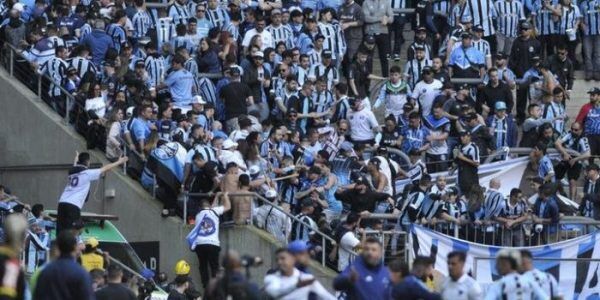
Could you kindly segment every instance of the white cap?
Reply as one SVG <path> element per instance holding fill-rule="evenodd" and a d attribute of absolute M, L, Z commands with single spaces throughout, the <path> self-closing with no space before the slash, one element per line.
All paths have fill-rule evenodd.
<path fill-rule="evenodd" d="M 249 170 L 250 175 L 257 175 L 260 171 L 260 167 L 258 165 L 254 165 L 250 167 Z"/>
<path fill-rule="evenodd" d="M 201 104 L 203 105 L 207 103 L 208 102 L 204 101 L 202 97 L 198 95 L 192 98 L 191 104 Z"/>
<path fill-rule="evenodd" d="M 134 107 L 132 105 L 130 108 L 129 106 L 126 110 L 126 115 L 128 118 L 132 116 L 133 114 Z"/>
<path fill-rule="evenodd" d="M 235 142 L 230 139 L 226 139 L 223 143 L 223 149 L 227 149 L 235 147 L 239 146 L 237 145 L 239 144 Z"/>
<path fill-rule="evenodd" d="M 264 58 L 264 53 L 261 51 L 255 51 L 257 52 L 252 53 L 252 57 L 259 57 Z"/>
<path fill-rule="evenodd" d="M 17 11 L 21 13 L 24 11 L 24 5 L 21 3 L 15 3 L 12 7 L 12 9 Z"/>
<path fill-rule="evenodd" d="M 265 198 L 269 199 L 273 199 L 277 197 L 277 192 L 273 189 L 269 189 L 265 194 Z"/>

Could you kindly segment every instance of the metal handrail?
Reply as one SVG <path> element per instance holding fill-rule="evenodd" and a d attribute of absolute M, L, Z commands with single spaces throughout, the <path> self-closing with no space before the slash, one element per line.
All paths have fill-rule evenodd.
<path fill-rule="evenodd" d="M 503 155 L 510 154 L 515 154 L 519 155 L 530 154 L 533 150 L 533 148 L 523 147 L 512 147 L 514 148 L 509 148 L 508 153 L 504 148 L 496 150 L 487 156 L 486 160 L 482 163 L 485 164 L 489 163 L 496 158 Z M 548 154 L 560 154 L 561 152 L 554 148 L 550 148 L 546 150 Z M 567 153 L 571 155 L 578 156 L 582 154 L 572 149 L 566 149 Z"/>
<path fill-rule="evenodd" d="M 0 172 L 9 171 L 23 171 L 56 170 L 66 170 L 72 168 L 74 164 L 36 164 L 34 165 L 24 165 L 4 166 L 0 166 Z M 98 163 L 94 163 L 89 166 L 91 168 L 99 168 L 103 166 L 102 164 Z"/>
<path fill-rule="evenodd" d="M 304 225 L 310 227 L 309 223 L 303 221 L 295 216 L 284 210 L 279 206 L 275 203 L 256 193 L 252 192 L 233 192 L 228 194 L 229 198 L 234 197 L 250 196 L 267 204 L 284 214 L 292 220 L 299 223 Z M 321 237 L 322 250 L 322 254 L 321 261 L 322 266 L 326 266 L 326 241 L 328 241 L 333 245 L 337 245 L 337 242 L 332 238 L 326 234 L 317 229 L 312 228 L 314 229 L 310 230 Z M 187 201 L 189 200 L 189 196 L 208 197 L 212 196 L 212 193 L 187 193 L 186 191 L 184 198 L 184 209 L 183 224 L 186 225 L 187 215 Z M 350 254 L 356 256 L 357 254 L 356 252 L 349 250 Z M 252 212 L 252 217 L 254 214 Z"/>

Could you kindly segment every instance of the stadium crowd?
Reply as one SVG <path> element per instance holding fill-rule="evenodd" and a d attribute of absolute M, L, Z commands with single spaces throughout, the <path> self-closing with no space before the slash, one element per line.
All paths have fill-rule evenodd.
<path fill-rule="evenodd" d="M 519 245 L 551 242 L 548 232 L 554 232 L 561 214 L 577 214 L 595 219 L 600 218 L 597 181 L 600 169 L 593 159 L 600 154 L 600 88 L 594 88 L 574 121 L 569 119 L 564 106 L 571 96 L 576 69 L 582 69 L 586 80 L 600 81 L 600 10 L 595 0 L 529 1 L 510 0 L 422 1 L 412 4 L 402 1 L 364 0 L 261 1 L 195 1 L 177 0 L 166 3 L 147 3 L 143 0 L 127 1 L 4 1 L 0 3 L 3 55 L 17 71 L 15 76 L 32 88 L 39 83 L 31 71 L 42 74 L 43 99 L 61 115 L 69 115 L 77 130 L 85 134 L 89 148 L 103 149 L 113 168 L 129 159 L 128 172 L 164 202 L 164 216 L 178 214 L 182 192 L 190 192 L 189 222 L 218 228 L 219 218 L 233 208 L 233 220 L 243 205 L 222 193 L 219 207 L 208 193 L 254 191 L 278 205 L 282 210 L 251 200 L 245 204 L 256 207 L 255 221 L 284 244 L 292 240 L 311 243 L 315 230 L 328 234 L 337 242 L 324 248 L 311 247 L 311 254 L 326 250 L 329 262 L 348 277 L 335 283 L 346 290 L 354 279 L 349 251 L 377 243 L 354 233 L 386 226 L 401 230 L 411 223 L 461 227 L 461 238 L 498 245 Z M 497 150 L 515 146 L 532 147 L 531 164 L 537 175 L 530 180 L 535 192 L 529 199 L 515 186 L 507 196 L 497 191 L 503 183 L 495 178 L 486 189 L 479 185 L 478 169 L 484 158 Z M 218 267 L 219 242 L 199 231 L 190 240 L 201 261 L 202 286 L 207 288 Z M 83 199 L 62 205 L 64 228 L 69 229 L 84 203 Z M 559 194 L 581 203 L 577 212 L 561 212 Z M 455 168 L 458 176 L 455 186 L 446 185 L 446 177 L 429 175 Z M 395 213 L 399 221 L 389 222 L 369 219 L 371 213 Z M 507 274 L 520 268 L 520 255 L 510 252 Z M 509 240 L 490 234 L 500 225 L 511 232 Z M 78 157 L 77 172 L 86 172 L 89 157 Z M 414 31 L 414 42 L 404 46 L 405 28 Z M 289 250 L 281 250 L 281 266 L 290 264 Z M 86 186 L 100 175 L 88 171 Z M 555 147 L 560 156 L 551 158 L 547 151 Z M 399 188 L 395 181 L 408 178 L 409 183 Z M 584 174 L 583 194 L 576 191 Z M 581 58 L 575 49 L 582 43 Z M 378 59 L 381 72 L 374 71 Z M 15 48 L 19 55 L 9 55 Z"/>

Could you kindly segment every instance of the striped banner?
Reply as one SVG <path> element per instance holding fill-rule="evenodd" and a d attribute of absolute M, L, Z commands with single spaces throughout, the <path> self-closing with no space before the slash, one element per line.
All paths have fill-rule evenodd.
<path fill-rule="evenodd" d="M 600 269 L 600 241 L 597 237 L 599 233 L 595 232 L 572 239 L 547 245 L 532 247 L 523 247 L 533 253 L 535 268 L 548 272 L 556 278 L 559 284 L 560 290 L 565 299 L 600 299 L 599 273 Z M 496 270 L 495 259 L 497 252 L 504 247 L 490 246 L 454 238 L 428 229 L 418 225 L 412 224 L 410 230 L 408 245 L 411 259 L 417 256 L 427 256 L 433 258 L 435 269 L 444 275 L 448 276 L 447 254 L 453 251 L 462 251 L 467 253 L 467 260 L 465 266 L 465 271 L 473 276 L 484 288 L 500 277 Z M 599 259 L 598 261 L 577 261 L 573 258 L 582 259 Z"/>

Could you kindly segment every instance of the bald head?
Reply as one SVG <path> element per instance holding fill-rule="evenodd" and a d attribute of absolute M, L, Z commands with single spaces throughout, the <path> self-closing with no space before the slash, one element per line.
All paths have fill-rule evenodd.
<path fill-rule="evenodd" d="M 501 183 L 499 178 L 493 178 L 490 182 L 489 187 L 493 189 L 499 189 L 501 187 Z"/>

